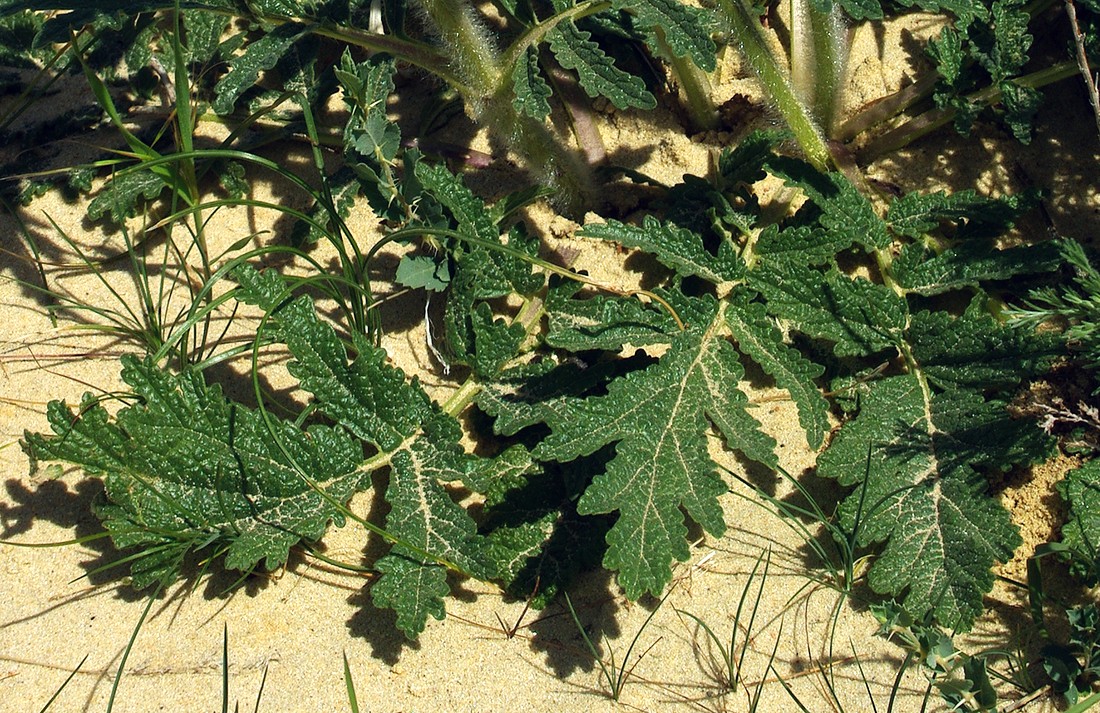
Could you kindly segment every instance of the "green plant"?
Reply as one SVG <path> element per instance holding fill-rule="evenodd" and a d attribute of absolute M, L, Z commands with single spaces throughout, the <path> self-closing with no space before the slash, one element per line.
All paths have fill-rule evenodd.
<path fill-rule="evenodd" d="M 917 621 L 892 601 L 873 607 L 873 611 L 881 626 L 880 633 L 898 642 L 908 652 L 903 669 L 914 659 L 929 673 L 929 686 L 934 686 L 953 710 L 972 711 L 997 711 L 997 695 L 992 685 L 985 656 L 971 656 L 957 649 L 952 638 L 932 623 L 929 616 Z"/>
<path fill-rule="evenodd" d="M 411 139 L 429 150 L 457 151 L 430 138 L 451 97 L 458 97 L 473 120 L 488 128 L 495 141 L 523 156 L 540 181 L 557 187 L 557 202 L 570 213 L 581 214 L 593 203 L 592 165 L 606 157 L 603 142 L 582 96 L 604 97 L 620 109 L 650 109 L 658 103 L 652 89 L 663 77 L 609 47 L 626 48 L 659 60 L 679 86 L 692 126 L 715 129 L 718 120 L 708 74 L 717 67 L 716 33 L 740 50 L 811 163 L 823 170 L 837 161 L 855 179 L 856 171 L 826 141 L 848 140 L 930 98 L 936 106 L 875 138 L 859 154 L 866 160 L 899 147 L 952 120 L 964 133 L 984 106 L 1000 105 L 1002 118 L 1023 141 L 1029 137 L 1030 118 L 1041 100 L 1036 88 L 1073 75 L 1093 46 L 1082 43 L 1078 58 L 1033 69 L 1028 65 L 1032 28 L 1052 0 L 1025 5 L 1018 0 L 900 3 L 899 8 L 944 12 L 952 21 L 928 49 L 938 67 L 898 94 L 857 113 L 840 126 L 836 118 L 848 52 L 848 22 L 877 21 L 896 9 L 872 0 L 840 2 L 797 0 L 785 21 L 789 44 L 777 54 L 760 17 L 767 10 L 744 0 L 723 0 L 703 9 L 675 0 L 498 0 L 486 11 L 469 2 L 329 0 L 293 5 L 272 1 L 242 4 L 221 0 L 183 2 L 186 50 L 177 58 L 158 44 L 177 4 L 156 0 L 116 7 L 100 3 L 6 0 L 0 12 L 18 32 L 11 38 L 12 52 L 45 57 L 51 44 L 69 43 L 48 61 L 66 67 L 60 57 L 85 57 L 93 70 L 115 72 L 123 59 L 135 90 L 148 96 L 160 81 L 170 95 L 184 64 L 196 70 L 199 92 L 194 119 L 231 125 L 235 142 L 249 126 L 266 127 L 274 137 L 303 125 L 300 114 L 270 111 L 293 92 L 315 108 L 337 88 L 339 48 L 387 56 L 437 77 L 447 88 Z M 547 124 L 553 105 L 565 113 L 579 150 Z M 124 182 L 128 200 L 156 195 L 155 185 L 134 176 Z M 354 175 L 345 171 L 335 188 L 342 208 L 355 199 Z M 1079 22 L 1087 31 L 1096 21 L 1087 3 Z M 72 183 L 87 191 L 88 174 L 82 170 L 73 176 Z M 339 143 L 340 129 L 333 126 L 318 138 Z M 282 84 L 272 90 L 262 79 L 276 73 Z M 35 98 L 28 89 L 18 114 Z M 56 12 L 45 21 L 35 12 Z"/>
<path fill-rule="evenodd" d="M 610 661 L 605 664 L 579 617 L 567 592 L 563 593 L 568 610 L 586 647 L 599 667 L 608 687 L 608 696 L 613 700 L 618 701 L 624 687 L 635 668 L 646 655 L 661 639 L 656 640 L 644 651 L 640 654 L 634 663 L 630 664 L 631 654 L 639 639 L 671 592 L 671 589 L 656 605 L 635 633 L 621 661 L 616 665 L 614 649 L 610 650 Z"/>
<path fill-rule="evenodd" d="M 1074 579 L 1088 588 L 1096 587 L 1100 570 L 1097 544 L 1100 540 L 1100 476 L 1100 467 L 1094 459 L 1081 467 L 1069 472 L 1059 486 L 1060 494 L 1070 506 L 1069 518 L 1062 528 L 1062 540 L 1039 546 L 1028 563 L 1028 591 L 1033 621 L 1039 634 L 1046 643 L 1040 652 L 1044 668 L 1055 691 L 1063 695 L 1071 705 L 1082 701 L 1100 679 L 1100 609 L 1092 602 L 1076 605 L 1066 604 L 1065 597 L 1053 598 L 1047 593 L 1042 560 L 1052 555 L 1066 562 Z M 1063 620 L 1068 633 L 1061 641 L 1052 636 L 1046 613 L 1047 603 L 1053 603 L 1056 615 Z"/>
<path fill-rule="evenodd" d="M 580 564 L 573 551 L 601 552 L 630 598 L 664 591 L 674 562 L 687 554 L 682 508 L 713 535 L 724 531 L 717 500 L 725 491 L 704 444 L 707 423 L 717 426 L 728 446 L 774 468 L 773 440 L 757 424 L 737 384 L 748 357 L 791 393 L 811 446 L 823 443 L 828 403 L 812 381 L 829 369 L 837 386 L 857 382 L 846 403 L 855 414 L 819 459 L 820 474 L 858 488 L 841 507 L 839 525 L 857 533 L 854 546 L 888 543 L 869 568 L 871 586 L 882 594 L 905 595 L 906 606 L 964 628 L 979 613 L 994 561 L 1007 558 L 1017 540 L 1003 510 L 981 490 L 974 465 L 1002 468 L 1044 456 L 1048 443 L 1035 427 L 1010 421 L 994 394 L 1043 369 L 1055 353 L 1053 339 L 1005 328 L 986 313 L 983 282 L 1052 269 L 1059 262 L 1055 245 L 996 249 L 989 241 L 1019 212 L 1020 204 L 965 195 L 901 198 L 883 221 L 845 180 L 771 153 L 778 136 L 760 134 L 723 156 L 713 185 L 694 179 L 669 191 L 669 222 L 590 224 L 581 233 L 647 251 L 670 268 L 650 307 L 632 296 L 577 293 L 589 280 L 538 259 L 521 223 L 503 226 L 517 197 L 490 211 L 452 173 L 420 161 L 400 181 L 400 191 L 419 212 L 389 240 L 434 236 L 444 279 L 447 359 L 469 374 L 447 401 L 437 406 L 359 331 L 346 336 L 318 317 L 308 296 L 292 297 L 297 284 L 234 260 L 229 267 L 238 285 L 224 296 L 264 310 L 256 344 L 283 344 L 293 358 L 288 369 L 313 404 L 285 422 L 267 411 L 232 402 L 194 366 L 166 372 L 155 359 L 123 358 L 123 377 L 134 393 L 114 417 L 91 398 L 75 414 L 62 403 L 49 407 L 54 436 L 28 434 L 25 448 L 37 459 L 69 461 L 104 477 L 109 501 L 98 511 L 119 547 L 138 547 L 130 567 L 136 587 L 173 581 L 189 552 L 206 550 L 242 572 L 279 566 L 296 543 L 320 538 L 328 521 L 353 517 L 395 546 L 372 566 L 383 575 L 371 590 L 376 604 L 397 610 L 399 628 L 415 637 L 430 616 L 442 617 L 448 570 L 506 583 L 522 594 L 539 580 L 541 602 L 555 595 Z M 497 435 L 522 439 L 493 457 L 471 456 L 458 449 L 458 416 L 474 403 L 491 416 Z M 767 170 L 782 177 L 809 199 L 792 217 L 764 218 L 748 185 Z M 390 471 L 384 493 L 392 509 L 384 525 L 363 520 L 342 505 L 380 469 Z M 442 485 L 457 480 L 488 498 L 480 527 Z M 843 274 L 835 264 L 839 255 L 866 260 L 883 282 Z M 956 290 L 972 297 L 958 314 L 934 308 L 930 297 Z M 664 346 L 659 356 L 613 357 L 624 343 Z M 502 316 L 496 299 L 512 293 L 524 300 L 518 311 Z M 953 240 L 938 232 L 943 220 L 959 221 Z M 786 342 L 777 320 L 807 341 Z M 170 444 L 149 435 L 167 430 L 181 435 Z M 366 62 L 355 69 L 366 77 L 380 65 Z M 547 286 L 534 265 L 558 275 Z M 929 540 L 944 543 L 939 549 L 912 549 Z M 674 221 L 696 219 L 698 234 Z M 880 374 L 883 358 L 897 365 Z"/>
<path fill-rule="evenodd" d="M 706 636 L 715 647 L 723 666 L 721 684 L 732 693 L 736 693 L 744 680 L 741 670 L 752 634 L 753 627 L 762 597 L 771 561 L 771 551 L 766 549 L 757 560 L 742 590 L 732 623 L 728 644 L 716 634 L 708 624 L 697 616 L 689 612 L 677 609 L 677 613 L 689 617 L 705 632 Z M 743 637 L 738 648 L 738 634 L 742 624 L 742 613 L 751 587 L 756 577 L 762 561 L 764 565 L 755 596 L 751 603 L 748 622 L 743 625 Z M 763 684 L 761 680 L 750 702 L 750 710 L 755 710 Z"/>
<path fill-rule="evenodd" d="M 283 73 L 283 90 L 300 91 L 313 106 L 336 88 L 331 67 L 317 57 L 325 43 L 386 55 L 431 73 L 458 95 L 474 120 L 489 128 L 494 138 L 519 152 L 541 179 L 555 185 L 564 206 L 578 212 L 591 197 L 591 174 L 585 160 L 549 128 L 550 100 L 556 96 L 572 118 L 577 137 L 589 156 L 602 156 L 602 145 L 585 107 L 570 99 L 575 82 L 591 97 L 605 96 L 619 108 L 652 108 L 657 102 L 641 76 L 624 71 L 593 37 L 593 32 L 639 43 L 688 78 L 683 84 L 695 122 L 713 126 L 715 114 L 704 72 L 715 69 L 715 50 L 703 12 L 677 2 L 626 2 L 622 0 L 587 0 L 578 4 L 560 1 L 537 7 L 527 2 L 504 1 L 494 5 L 506 25 L 505 31 L 489 31 L 490 19 L 471 3 L 418 0 L 410 14 L 406 2 L 328 1 L 289 6 L 276 2 L 242 4 L 218 1 L 172 3 L 156 1 L 110 8 L 94 3 L 6 2 L 0 9 L 3 14 L 69 10 L 42 23 L 34 42 L 36 48 L 66 39 L 89 25 L 98 33 L 83 45 L 78 33 L 72 43 L 80 53 L 111 28 L 119 32 L 128 67 L 139 74 L 150 63 L 172 66 L 154 47 L 165 12 L 177 6 L 189 10 L 183 23 L 189 49 L 184 59 L 193 66 L 225 64 L 226 74 L 203 73 L 213 96 L 209 106 L 215 115 L 199 113 L 199 119 L 235 122 L 233 112 L 250 112 L 271 96 L 257 85 L 262 73 L 273 70 Z M 244 30 L 232 29 L 235 18 L 245 22 Z M 422 134 L 432 131 L 430 123 L 420 128 Z"/>
<path fill-rule="evenodd" d="M 121 220 L 145 196 L 170 192 L 158 229 L 188 225 L 201 277 L 182 311 L 121 366 L 129 390 L 116 413 L 89 395 L 75 413 L 62 402 L 48 408 L 53 435 L 27 434 L 24 446 L 33 459 L 66 461 L 104 479 L 107 500 L 97 511 L 118 546 L 126 548 L 134 586 L 167 585 L 194 554 L 246 574 L 283 565 L 290 548 L 320 539 L 329 523 L 353 518 L 392 545 L 371 567 L 381 575 L 370 591 L 376 604 L 396 610 L 398 627 L 412 638 L 443 612 L 449 573 L 495 580 L 538 605 L 555 596 L 575 572 L 600 556 L 631 599 L 665 591 L 673 563 L 687 556 L 685 513 L 715 537 L 725 530 L 719 499 L 728 491 L 708 450 L 707 431 L 715 428 L 726 446 L 771 469 L 778 466 L 773 438 L 760 427 L 739 384 L 749 361 L 792 396 L 810 448 L 825 445 L 831 406 L 849 416 L 819 459 L 819 474 L 852 489 L 834 520 L 813 505 L 841 550 L 836 585 L 851 587 L 859 558 L 870 555 L 869 583 L 881 595 L 903 597 L 906 609 L 962 629 L 980 613 L 994 562 L 1007 560 L 1018 540 L 1005 512 L 986 491 L 984 476 L 1048 454 L 1051 441 L 1030 423 L 1009 420 L 1003 398 L 1023 380 L 1044 370 L 1057 353 L 1055 338 L 999 322 L 993 289 L 1009 280 L 1054 271 L 1062 257 L 1057 243 L 1001 248 L 994 241 L 1029 205 L 1028 197 L 991 200 L 971 192 L 899 197 L 883 217 L 847 179 L 775 152 L 784 134 L 755 134 L 719 158 L 711 180 L 687 176 L 641 224 L 589 223 L 578 233 L 648 253 L 667 268 L 655 289 L 632 291 L 605 285 L 545 260 L 518 211 L 545 192 L 518 190 L 489 207 L 449 170 L 408 147 L 384 111 L 398 66 L 391 56 L 341 53 L 331 69 L 350 115 L 340 137 L 324 136 L 314 124 L 309 93 L 286 88 L 241 122 L 251 126 L 293 98 L 310 141 L 320 188 L 225 140 L 217 149 L 196 149 L 188 62 L 204 63 L 230 47 L 198 46 L 199 27 L 163 29 L 149 16 L 148 37 L 166 37 L 176 88 L 175 146 L 164 152 L 127 129 L 104 82 L 84 63 L 93 92 L 128 144 L 132 163 L 120 168 L 97 204 Z M 301 279 L 256 270 L 249 262 L 276 248 L 212 257 L 204 246 L 203 217 L 213 209 L 262 205 L 239 197 L 207 201 L 199 183 L 205 171 L 230 166 L 263 168 L 288 179 L 318 206 L 312 214 L 283 208 L 338 253 L 339 274 L 329 275 L 300 248 L 287 251 L 313 271 Z M 255 38 L 213 88 L 214 108 L 235 111 L 263 69 L 301 43 L 331 36 L 438 69 L 474 103 L 492 78 L 481 32 L 465 7 L 427 4 L 424 11 L 456 28 L 443 49 L 395 31 L 378 37 L 262 15 L 277 27 Z M 408 287 L 443 293 L 442 347 L 437 354 L 460 379 L 451 397 L 437 404 L 379 349 L 372 270 L 377 253 L 393 242 L 426 247 L 403 258 L 394 278 Z M 235 303 L 263 314 L 246 344 L 214 355 L 195 332 L 221 306 Z M 283 348 L 292 358 L 287 369 L 310 404 L 277 416 L 260 387 L 259 352 Z M 207 374 L 210 363 L 252 351 L 256 406 L 235 402 Z M 390 230 L 384 240 L 362 251 L 343 221 L 348 196 L 359 191 Z M 461 449 L 459 417 L 475 406 L 489 415 L 499 449 L 477 457 Z M 545 36 L 603 4 L 585 2 L 532 25 L 513 41 L 517 59 Z M 768 174 L 781 179 L 804 200 L 797 211 L 766 209 L 755 185 Z M 345 506 L 353 492 L 380 487 L 391 509 L 384 523 L 367 521 Z M 320 145 L 337 138 L 352 183 L 324 174 Z M 102 12 L 78 8 L 43 25 L 43 38 L 82 24 Z M 486 499 L 478 520 L 456 502 L 447 486 L 456 482 Z M 312 294 L 340 305 L 335 323 L 318 316 Z M 126 251 L 141 282 L 148 258 L 132 241 Z M 654 29 L 660 22 L 637 10 L 638 27 Z M 653 31 L 651 39 L 676 45 L 678 35 Z M 627 359 L 618 355 L 627 343 L 641 350 Z"/>

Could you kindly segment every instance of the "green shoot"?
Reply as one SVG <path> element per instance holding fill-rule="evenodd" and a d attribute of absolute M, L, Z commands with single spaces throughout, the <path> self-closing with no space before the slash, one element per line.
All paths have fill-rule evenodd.
<path fill-rule="evenodd" d="M 692 613 L 677 608 L 677 613 L 688 616 L 700 626 L 716 648 L 724 665 L 723 684 L 731 692 L 735 693 L 743 679 L 741 668 L 751 637 L 753 627 L 760 604 L 771 561 L 771 549 L 761 552 L 755 563 L 742 590 L 734 616 L 728 643 L 719 638 L 707 623 Z M 753 601 L 748 623 L 744 625 L 744 636 L 738 649 L 737 643 L 738 632 L 741 627 L 743 609 L 752 584 L 753 584 L 762 561 L 764 565 Z"/>
<path fill-rule="evenodd" d="M 345 652 L 343 656 L 344 678 L 350 712 L 353 713 L 359 713 L 359 708 L 355 690 L 354 683 L 347 657 Z"/>
<path fill-rule="evenodd" d="M 52 705 L 80 670 L 88 658 L 89 654 L 85 655 L 78 664 L 69 674 L 50 698 L 40 710 L 40 713 L 45 713 Z"/>
<path fill-rule="evenodd" d="M 655 641 L 631 664 L 631 655 L 642 634 L 671 592 L 671 589 L 655 606 L 635 633 L 621 661 L 617 664 L 614 650 L 610 650 L 610 660 L 606 664 L 600 655 L 575 610 L 568 592 L 564 592 L 565 601 L 574 623 L 584 642 L 587 649 L 599 667 L 608 689 L 608 696 L 615 701 L 619 701 L 623 689 L 635 668 L 645 656 L 660 640 Z"/>

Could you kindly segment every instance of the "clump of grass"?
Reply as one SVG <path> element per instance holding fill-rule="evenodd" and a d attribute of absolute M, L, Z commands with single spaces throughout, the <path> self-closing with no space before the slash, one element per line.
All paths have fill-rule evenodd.
<path fill-rule="evenodd" d="M 607 694 L 613 701 L 618 701 L 626 684 L 635 668 L 660 640 L 656 640 L 631 663 L 631 655 L 642 634 L 671 593 L 671 588 L 653 609 L 635 633 L 620 662 L 616 662 L 615 649 L 610 649 L 608 663 L 601 657 L 580 619 L 567 592 L 564 592 L 565 601 L 574 623 L 586 647 L 599 667 L 607 688 Z"/>
<path fill-rule="evenodd" d="M 771 552 L 770 548 L 761 552 L 754 565 L 742 590 L 731 627 L 728 643 L 718 636 L 715 632 L 704 620 L 688 611 L 676 609 L 677 613 L 688 617 L 701 627 L 718 652 L 723 666 L 721 683 L 730 693 L 736 693 L 744 679 L 741 671 L 767 579 L 771 562 Z M 738 644 L 738 635 L 742 627 L 742 616 L 751 589 L 763 562 L 763 566 L 748 616 L 748 622 L 744 626 L 742 640 Z"/>

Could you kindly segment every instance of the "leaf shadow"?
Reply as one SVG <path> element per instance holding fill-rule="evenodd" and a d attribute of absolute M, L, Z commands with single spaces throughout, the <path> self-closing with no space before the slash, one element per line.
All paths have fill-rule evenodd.
<path fill-rule="evenodd" d="M 88 537 L 103 532 L 101 522 L 93 513 L 93 504 L 102 494 L 102 483 L 97 479 L 81 479 L 72 489 L 61 479 L 43 480 L 31 487 L 25 479 L 12 479 L 5 481 L 8 502 L 0 502 L 0 539 L 14 541 L 41 522 L 47 522 L 64 529 L 73 531 L 73 539 Z M 110 538 L 103 537 L 82 543 L 80 547 L 90 552 L 91 557 L 81 560 L 80 565 L 86 572 L 85 579 L 93 586 L 107 585 L 119 579 L 121 570 L 117 568 L 103 569 L 124 557 L 125 553 L 116 548 Z M 142 599 L 144 595 L 128 587 L 119 587 L 118 591 L 121 598 L 131 602 Z"/>
<path fill-rule="evenodd" d="M 568 610 L 564 598 L 559 596 L 533 621 L 525 627 L 530 633 L 529 645 L 531 649 L 544 655 L 546 664 L 559 679 L 578 671 L 591 672 L 598 666 L 586 646 L 582 635 Z M 571 587 L 573 604 L 585 633 L 597 650 L 603 655 L 601 642 L 621 638 L 622 631 L 618 617 L 622 607 L 611 572 L 601 569 L 578 577 Z"/>

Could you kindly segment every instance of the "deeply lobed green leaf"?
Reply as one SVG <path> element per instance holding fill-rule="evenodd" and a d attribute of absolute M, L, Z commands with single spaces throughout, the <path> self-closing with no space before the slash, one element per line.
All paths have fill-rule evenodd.
<path fill-rule="evenodd" d="M 583 514 L 619 512 L 619 518 L 606 537 L 609 547 L 603 564 L 619 573 L 619 580 L 629 598 L 636 598 L 647 592 L 659 595 L 671 577 L 671 562 L 688 558 L 686 531 L 681 508 L 711 534 L 720 535 L 726 528 L 717 499 L 726 490 L 707 451 L 706 436 L 708 422 L 714 424 L 730 446 L 763 463 L 775 466 L 774 442 L 747 412 L 745 395 L 735 386 L 744 373 L 733 348 L 721 336 L 725 315 L 724 307 L 712 301 L 695 305 L 710 316 L 709 322 L 677 337 L 667 354 L 655 365 L 612 382 L 606 396 L 566 402 L 546 416 L 552 432 L 534 451 L 536 458 L 565 461 L 593 453 L 607 444 L 616 444 L 616 454 L 603 474 L 597 476 L 581 498 L 577 510 Z"/>
<path fill-rule="evenodd" d="M 54 402 L 49 409 L 54 436 L 27 434 L 24 447 L 38 460 L 64 460 L 103 478 L 108 502 L 98 510 L 120 548 L 139 547 L 153 555 L 149 558 L 139 556 L 132 569 L 133 584 L 140 588 L 156 583 L 168 584 L 179 576 L 184 556 L 190 551 L 210 547 L 224 555 L 227 568 L 248 572 L 261 565 L 269 571 L 285 563 L 289 549 L 300 541 L 319 540 L 329 521 L 344 522 L 337 505 L 368 484 L 359 470 L 362 448 L 341 431 L 319 426 L 304 431 L 227 400 L 218 387 L 206 385 L 198 372 L 168 373 L 149 362 L 123 356 L 123 377 L 140 401 L 121 410 L 112 422 L 104 408 L 87 397 L 75 417 L 63 403 Z"/>

